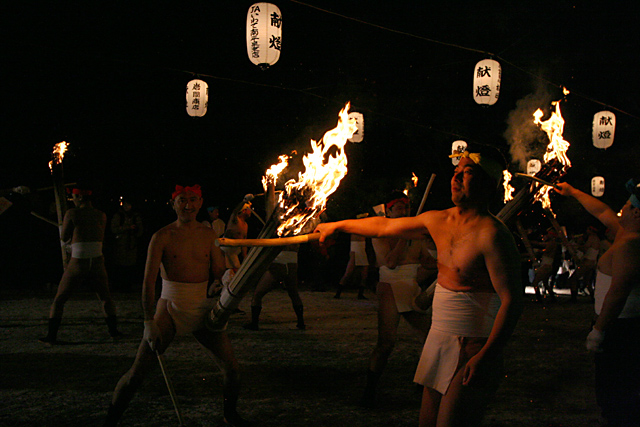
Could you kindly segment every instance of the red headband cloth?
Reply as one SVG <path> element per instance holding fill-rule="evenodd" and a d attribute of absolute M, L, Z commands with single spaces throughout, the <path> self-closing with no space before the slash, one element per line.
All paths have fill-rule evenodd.
<path fill-rule="evenodd" d="M 179 195 L 190 191 L 197 195 L 197 196 L 202 197 L 202 193 L 200 185 L 196 184 L 193 186 L 187 186 L 185 187 L 178 185 L 175 186 L 175 190 L 172 194 L 172 200 L 176 198 Z"/>
<path fill-rule="evenodd" d="M 409 198 L 407 197 L 401 197 L 387 202 L 386 207 L 386 209 L 390 209 L 393 205 L 400 201 L 409 201 Z"/>
<path fill-rule="evenodd" d="M 74 188 L 71 190 L 70 191 L 68 187 L 66 190 L 68 194 L 85 195 L 92 195 L 92 191 L 90 190 L 83 190 L 78 188 Z"/>

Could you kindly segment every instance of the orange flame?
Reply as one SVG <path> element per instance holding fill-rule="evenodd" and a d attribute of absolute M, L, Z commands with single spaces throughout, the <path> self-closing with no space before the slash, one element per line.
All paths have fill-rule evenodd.
<path fill-rule="evenodd" d="M 287 155 L 279 155 L 279 163 L 271 166 L 265 173 L 262 179 L 262 184 L 265 192 L 267 190 L 268 184 L 272 182 L 275 187 L 279 174 L 288 166 L 288 159 L 291 157 Z"/>
<path fill-rule="evenodd" d="M 503 198 L 504 203 L 505 203 L 513 199 L 513 192 L 516 190 L 510 185 L 510 181 L 512 177 L 512 175 L 506 168 L 504 171 L 503 169 L 503 174 L 504 200 Z"/>
<path fill-rule="evenodd" d="M 413 171 L 412 174 L 411 183 L 407 182 L 403 191 L 403 192 L 407 196 L 410 189 L 413 188 L 417 187 L 418 179 L 418 178 Z"/>
<path fill-rule="evenodd" d="M 53 165 L 61 163 L 64 157 L 64 155 L 68 147 L 68 144 L 65 140 L 54 145 L 52 155 L 52 159 L 49 163 L 49 167 L 52 172 L 53 169 Z"/>
<path fill-rule="evenodd" d="M 540 120 L 544 113 L 539 109 L 533 114 L 534 118 L 534 123 L 539 125 L 541 129 L 546 132 L 549 140 L 549 144 L 543 158 L 545 163 L 550 161 L 556 159 L 563 165 L 563 169 L 571 167 L 571 163 L 566 153 L 570 145 L 567 141 L 563 139 L 564 120 L 562 117 L 560 109 L 560 101 L 556 101 L 551 104 L 556 106 L 549 119 L 545 121 Z M 549 193 L 552 187 L 548 186 L 540 186 L 542 187 L 535 197 L 535 201 L 541 200 L 543 208 L 547 209 L 551 208 L 550 204 Z"/>
<path fill-rule="evenodd" d="M 281 223 L 277 232 L 279 236 L 297 234 L 302 230 L 309 220 L 325 209 L 327 199 L 338 187 L 340 182 L 347 172 L 347 157 L 343 149 L 347 141 L 357 130 L 356 120 L 348 118 L 349 102 L 340 112 L 337 127 L 325 133 L 320 142 L 311 140 L 312 152 L 303 157 L 304 172 L 298 174 L 298 181 L 290 180 L 285 183 L 285 190 L 280 194 L 278 202 L 281 214 Z M 335 153 L 329 154 L 330 149 Z"/>

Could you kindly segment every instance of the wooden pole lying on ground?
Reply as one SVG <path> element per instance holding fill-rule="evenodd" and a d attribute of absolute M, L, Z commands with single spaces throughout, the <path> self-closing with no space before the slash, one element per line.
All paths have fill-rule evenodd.
<path fill-rule="evenodd" d="M 319 240 L 320 236 L 320 233 L 311 233 L 309 234 L 299 235 L 290 237 L 276 238 L 241 239 L 218 238 L 215 242 L 216 246 L 235 247 L 259 247 L 282 246 L 311 242 Z"/>
<path fill-rule="evenodd" d="M 178 404 L 177 397 L 174 390 L 167 370 L 165 365 L 163 356 L 157 350 L 155 351 L 166 384 L 175 410 L 177 415 L 180 427 L 184 425 L 180 409 Z"/>

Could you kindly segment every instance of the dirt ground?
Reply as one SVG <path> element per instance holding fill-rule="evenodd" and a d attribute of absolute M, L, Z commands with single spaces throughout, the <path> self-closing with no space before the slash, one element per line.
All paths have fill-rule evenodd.
<path fill-rule="evenodd" d="M 374 293 L 367 293 L 368 300 L 356 300 L 356 290 L 347 290 L 339 300 L 333 299 L 334 291 L 318 292 L 302 289 L 308 330 L 295 330 L 295 317 L 285 290 L 278 289 L 265 296 L 261 331 L 248 331 L 241 327 L 249 318 L 249 297 L 239 305 L 248 314 L 233 314 L 228 330 L 242 369 L 243 386 L 238 411 L 259 426 L 417 426 L 420 393 L 412 380 L 422 345 L 406 323 L 401 322 L 397 345 L 381 380 L 378 407 L 369 410 L 358 407 L 357 402 L 363 388 L 368 356 L 376 341 L 376 302 Z M 46 334 L 46 318 L 52 294 L 44 291 L 37 295 L 13 292 L 0 295 L 0 426 L 101 426 L 116 381 L 129 368 L 142 334 L 142 313 L 138 294 L 115 293 L 124 339 L 114 344 L 108 336 L 97 299 L 90 293 L 77 293 L 67 304 L 59 338 L 64 344 L 48 347 L 36 340 Z M 583 347 L 593 310 L 587 298 L 578 303 L 541 305 L 528 300 L 517 330 L 506 351 L 506 373 L 496 399 L 489 409 L 485 422 L 486 426 L 593 426 L 599 424 L 593 384 L 593 360 Z M 222 426 L 221 376 L 214 362 L 192 337 L 181 337 L 166 352 L 166 362 L 187 426 Z M 142 387 L 121 421 L 122 426 L 167 426 L 179 425 L 161 373 L 158 368 Z"/>

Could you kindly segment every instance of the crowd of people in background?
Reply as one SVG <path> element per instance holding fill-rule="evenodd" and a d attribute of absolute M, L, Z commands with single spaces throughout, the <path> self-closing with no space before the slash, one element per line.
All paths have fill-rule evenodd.
<path fill-rule="evenodd" d="M 575 198 L 598 222 L 570 233 L 554 220 L 541 219 L 536 226 L 510 231 L 487 211 L 493 187 L 500 179 L 490 158 L 465 151 L 451 181 L 453 208 L 412 217 L 409 198 L 401 192 L 393 192 L 385 202 L 384 218 L 359 213 L 358 219 L 329 223 L 325 213 L 316 230 L 321 233 L 320 242 L 286 247 L 256 284 L 251 301 L 250 321 L 243 328 L 259 331 L 264 297 L 277 286 L 286 291 L 291 299 L 297 330 L 307 329 L 300 289 L 335 292 L 335 300 L 352 291 L 359 300 L 375 299 L 378 311 L 378 340 L 370 356 L 361 405 L 375 408 L 377 385 L 393 349 L 399 320 L 403 318 L 418 331 L 417 339 L 425 344 L 414 382 L 424 386 L 420 425 L 480 425 L 484 410 L 497 389 L 502 365 L 502 351 L 518 320 L 521 296 L 530 293 L 534 303 L 555 304 L 563 293 L 563 302 L 576 304 L 580 298 L 595 304 L 596 320 L 587 340 L 587 349 L 596 352 L 596 397 L 610 425 L 628 426 L 640 420 L 637 361 L 640 311 L 640 275 L 636 266 L 640 259 L 640 188 L 633 180 L 627 185 L 631 197 L 618 215 L 598 200 L 563 182 L 554 188 L 557 194 Z M 157 232 L 132 198 L 120 197 L 109 216 L 92 205 L 91 190 L 78 186 L 69 193 L 73 204 L 64 217 L 60 239 L 68 243 L 68 259 L 49 312 L 47 335 L 39 340 L 50 345 L 56 344 L 64 307 L 73 290 L 88 282 L 100 298 L 109 334 L 115 339 L 121 337 L 112 292 L 143 292 L 145 333 L 133 365 L 117 384 L 109 414 L 108 426 L 116 423 L 144 377 L 157 351 L 161 354 L 177 333 L 191 332 L 220 362 L 224 375 L 225 418 L 230 425 L 248 425 L 235 411 L 238 394 L 237 364 L 225 328 L 213 331 L 204 328 L 203 313 L 212 307 L 198 305 L 197 313 L 182 299 L 183 288 L 198 284 L 199 296 L 187 291 L 187 299 L 211 298 L 230 284 L 247 255 L 247 247 L 214 249 L 215 238 L 250 238 L 249 223 L 256 216 L 254 195 L 248 194 L 229 213 L 214 203 L 201 210 L 203 200 L 199 186 L 176 188 L 170 203 L 178 219 Z M 183 236 L 195 239 L 206 259 L 189 252 Z M 419 303 L 426 293 L 433 301 L 433 316 Z M 162 295 L 156 308 L 158 275 L 162 276 Z M 475 409 L 471 412 L 459 410 L 460 401 Z M 464 325 L 455 318 L 459 315 L 466 319 Z"/>

